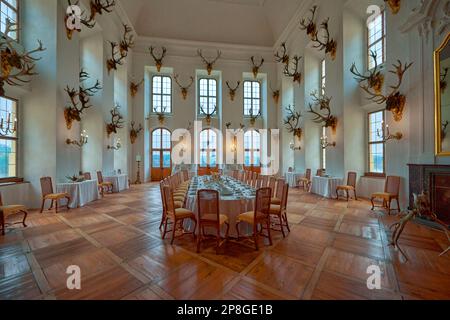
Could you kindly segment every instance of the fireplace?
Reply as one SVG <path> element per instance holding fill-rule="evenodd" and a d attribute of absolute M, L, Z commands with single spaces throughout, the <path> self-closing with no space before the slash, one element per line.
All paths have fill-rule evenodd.
<path fill-rule="evenodd" d="M 436 214 L 438 218 L 450 226 L 450 165 L 417 165 L 409 164 L 409 177 L 410 209 L 413 208 L 414 203 L 413 194 L 419 194 L 423 191 L 429 192 L 432 209 Z"/>

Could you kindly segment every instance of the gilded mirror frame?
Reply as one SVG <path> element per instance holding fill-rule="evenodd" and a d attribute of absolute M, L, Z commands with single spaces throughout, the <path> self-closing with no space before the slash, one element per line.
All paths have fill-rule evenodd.
<path fill-rule="evenodd" d="M 441 112 L 442 108 L 441 103 L 441 90 L 440 86 L 441 74 L 441 64 L 440 57 L 441 53 L 446 47 L 450 41 L 450 33 L 448 33 L 441 45 L 434 52 L 434 79 L 435 101 L 435 155 L 439 157 L 445 157 L 450 156 L 450 151 L 442 151 L 442 116 Z"/>

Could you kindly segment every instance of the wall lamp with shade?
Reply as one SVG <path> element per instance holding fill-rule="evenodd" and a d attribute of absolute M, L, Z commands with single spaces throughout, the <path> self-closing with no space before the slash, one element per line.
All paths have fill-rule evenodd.
<path fill-rule="evenodd" d="M 321 145 L 322 149 L 325 149 L 331 147 L 336 147 L 336 142 L 330 143 L 328 142 L 328 138 L 327 136 L 323 136 L 322 138 L 321 136 Z"/>
<path fill-rule="evenodd" d="M 14 122 L 11 121 L 12 115 L 9 111 L 7 118 L 6 123 L 3 117 L 1 118 L 0 127 L 0 136 L 6 136 L 12 134 L 14 134 L 17 130 L 17 118 L 15 118 Z"/>
<path fill-rule="evenodd" d="M 377 135 L 381 140 L 382 138 L 384 143 L 385 143 L 391 140 L 396 140 L 398 141 L 402 139 L 403 138 L 403 134 L 400 132 L 393 134 L 390 133 L 389 125 L 384 125 L 384 122 L 382 122 L 382 130 L 378 129 L 377 130 Z"/>

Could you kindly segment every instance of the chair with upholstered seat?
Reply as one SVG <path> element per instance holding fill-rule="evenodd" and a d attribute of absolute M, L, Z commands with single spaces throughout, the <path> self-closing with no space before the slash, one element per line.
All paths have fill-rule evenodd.
<path fill-rule="evenodd" d="M 383 205 L 380 207 L 387 209 L 390 216 L 391 211 L 396 209 L 391 209 L 391 204 L 394 199 L 397 203 L 397 209 L 399 213 L 401 211 L 399 202 L 399 198 L 400 186 L 401 178 L 397 176 L 388 176 L 385 183 L 385 188 L 384 192 L 372 194 L 371 200 L 372 204 L 372 210 L 380 206 L 375 206 L 374 200 L 379 199 L 383 200 Z"/>
<path fill-rule="evenodd" d="M 275 193 L 277 179 L 275 177 L 271 176 L 269 179 L 268 187 L 271 189 L 271 200 L 274 197 Z"/>
<path fill-rule="evenodd" d="M 105 182 L 101 171 L 97 171 L 97 178 L 98 186 L 101 196 L 103 197 L 106 189 L 107 194 L 108 193 L 113 193 L 113 183 L 111 182 Z"/>
<path fill-rule="evenodd" d="M 69 210 L 70 196 L 69 194 L 65 193 L 54 193 L 53 189 L 52 178 L 50 177 L 44 177 L 40 179 L 42 195 L 42 202 L 41 209 L 40 213 L 43 213 L 46 201 L 49 200 L 51 201 L 51 205 L 49 209 L 50 210 L 52 210 L 54 205 L 55 205 L 55 213 L 58 213 L 59 201 L 63 199 L 67 199 L 67 210 Z"/>
<path fill-rule="evenodd" d="M 309 191 L 311 186 L 311 173 L 312 173 L 311 169 L 307 169 L 305 175 L 305 177 L 301 178 L 298 179 L 298 185 L 304 187 L 302 188 L 306 191 Z"/>
<path fill-rule="evenodd" d="M 346 185 L 338 186 L 336 190 L 337 199 L 339 200 L 339 191 L 343 191 L 346 193 L 347 199 L 347 203 L 349 200 L 349 193 L 352 191 L 354 194 L 355 200 L 357 200 L 356 184 L 357 180 L 357 173 L 355 172 L 348 172 L 347 183 Z"/>
<path fill-rule="evenodd" d="M 280 205 L 282 200 L 283 192 L 286 182 L 284 178 L 281 178 L 276 180 L 276 185 L 275 192 L 272 198 L 271 203 L 271 204 Z"/>
<path fill-rule="evenodd" d="M 324 169 L 317 169 L 316 174 L 317 177 L 321 177 L 323 176 L 325 172 Z"/>
<path fill-rule="evenodd" d="M 83 175 L 84 179 L 85 180 L 87 181 L 92 180 L 91 174 L 89 172 L 85 172 Z"/>
<path fill-rule="evenodd" d="M 1 192 L 0 194 L 0 225 L 2 228 L 2 235 L 5 235 L 6 225 L 6 219 L 9 217 L 20 213 L 25 215 L 22 221 L 23 222 L 18 222 L 21 224 L 25 227 L 27 227 L 26 223 L 26 219 L 28 215 L 28 212 L 26 207 L 22 205 L 4 205 L 2 199 Z"/>
<path fill-rule="evenodd" d="M 253 239 L 257 251 L 259 250 L 258 241 L 259 235 L 268 238 L 271 246 L 273 244 L 270 231 L 271 228 L 270 223 L 270 206 L 272 189 L 268 188 L 262 188 L 257 191 L 255 202 L 255 210 L 241 214 L 237 217 L 236 226 L 237 234 L 240 239 L 239 228 L 240 224 L 244 222 L 252 226 L 253 231 L 252 234 Z M 265 228 L 268 234 L 264 235 L 263 232 Z M 258 229 L 260 225 L 261 229 Z"/>
<path fill-rule="evenodd" d="M 214 190 L 199 190 L 197 194 L 198 208 L 198 226 L 199 224 L 197 239 L 197 253 L 199 253 L 201 244 L 204 239 L 208 237 L 204 228 L 215 229 L 215 235 L 211 236 L 216 238 L 216 255 L 220 247 L 228 240 L 229 230 L 229 221 L 227 216 L 223 214 L 220 214 L 219 204 L 220 198 L 219 192 Z M 226 226 L 226 231 L 224 239 L 221 235 L 221 230 L 223 226 Z"/>
<path fill-rule="evenodd" d="M 168 232 L 172 232 L 171 244 L 173 244 L 176 237 L 177 226 L 179 223 L 179 229 L 183 231 L 183 235 L 192 234 L 195 241 L 195 233 L 197 222 L 195 215 L 192 211 L 182 208 L 176 208 L 175 205 L 171 190 L 169 186 L 164 186 L 163 190 L 165 205 L 165 214 L 164 229 L 162 238 L 165 239 L 165 237 Z M 184 221 L 188 219 L 194 222 L 194 227 L 192 232 L 185 232 L 184 227 Z M 172 230 L 167 230 L 170 223 L 172 227 Z"/>
<path fill-rule="evenodd" d="M 286 237 L 284 229 L 285 226 L 290 233 L 290 229 L 287 216 L 287 205 L 289 189 L 289 184 L 285 183 L 283 185 L 281 200 L 280 204 L 272 204 L 270 207 L 270 214 L 271 216 L 275 216 L 279 219 L 279 223 L 275 224 L 280 226 L 280 230 L 272 229 L 273 230 L 277 231 L 281 231 L 283 237 Z"/>

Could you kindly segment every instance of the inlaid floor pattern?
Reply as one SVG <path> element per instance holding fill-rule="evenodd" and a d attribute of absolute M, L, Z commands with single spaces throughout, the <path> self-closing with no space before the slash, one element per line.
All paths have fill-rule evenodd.
<path fill-rule="evenodd" d="M 58 214 L 33 212 L 30 216 L 27 228 L 10 229 L 5 237 L 0 237 L 0 299 L 311 299 L 450 299 L 450 256 L 439 257 L 439 253 L 448 246 L 442 233 L 414 224 L 408 225 L 400 242 L 410 261 L 405 263 L 396 251 L 387 245 L 390 234 L 388 226 L 398 218 L 387 216 L 381 212 L 372 212 L 367 201 L 338 201 L 319 198 L 296 189 L 291 189 L 288 208 L 291 232 L 284 240 L 279 232 L 274 232 L 274 245 L 270 247 L 261 242 L 261 249 L 257 253 L 250 242 L 229 241 L 216 256 L 213 243 L 204 245 L 201 254 L 196 254 L 195 245 L 191 236 L 180 237 L 172 247 L 169 239 L 162 241 L 159 226 L 162 209 L 158 184 L 134 186 L 127 192 L 111 195 L 84 208 Z M 372 265 L 379 266 L 382 272 L 381 290 L 368 290 L 367 285 L 367 268 Z M 73 264 L 81 268 L 81 290 L 68 290 L 66 269 Z"/>

